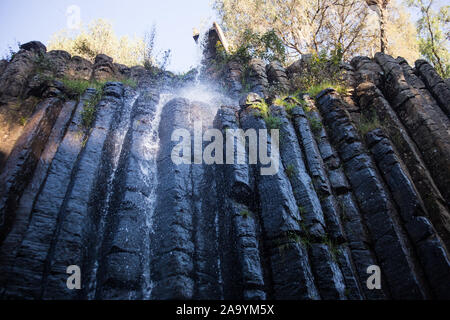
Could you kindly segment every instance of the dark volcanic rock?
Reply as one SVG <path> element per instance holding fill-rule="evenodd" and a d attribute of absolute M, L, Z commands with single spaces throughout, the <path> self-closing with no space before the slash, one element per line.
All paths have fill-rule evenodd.
<path fill-rule="evenodd" d="M 395 220 L 397 213 L 388 196 L 373 165 L 371 160 L 365 152 L 357 133 L 345 111 L 344 103 L 339 99 L 335 93 L 330 93 L 319 98 L 319 107 L 329 127 L 333 141 L 338 145 L 338 150 L 344 162 L 345 170 L 365 218 L 367 226 L 375 245 L 375 251 L 385 273 L 390 290 L 393 297 L 404 298 L 416 296 L 417 298 L 426 296 L 426 290 L 422 286 L 420 275 L 416 274 L 416 262 L 410 258 L 411 252 L 407 241 L 398 227 Z"/>
<path fill-rule="evenodd" d="M 422 201 L 417 191 L 410 178 L 404 169 L 404 166 L 397 157 L 389 141 L 380 129 L 368 133 L 367 138 L 367 143 L 374 156 L 375 160 L 387 183 L 391 190 L 393 197 L 399 208 L 401 216 L 407 232 L 422 254 L 419 255 L 421 261 L 426 275 L 432 287 L 434 288 L 436 297 L 440 299 L 448 299 L 448 292 L 442 288 L 441 282 L 450 282 L 450 262 L 446 252 L 445 248 L 438 239 L 433 227 L 426 217 Z M 424 246 L 428 249 L 428 254 L 423 254 Z"/>
<path fill-rule="evenodd" d="M 95 61 L 93 68 L 92 78 L 96 80 L 110 80 L 114 78 L 116 76 L 117 70 L 114 64 L 113 63 L 113 59 L 103 54 L 98 54 L 100 55 L 96 56 Z"/>
<path fill-rule="evenodd" d="M 306 226 L 311 234 L 318 238 L 324 235 L 325 221 L 320 202 L 313 185 L 313 182 L 306 169 L 303 159 L 303 153 L 300 148 L 294 128 L 287 118 L 286 114 L 282 108 L 278 107 L 271 107 L 272 114 L 281 119 L 280 142 L 280 153 L 286 174 L 290 182 L 297 205 L 299 207 Z"/>
<path fill-rule="evenodd" d="M 32 51 L 36 53 L 44 53 L 48 50 L 47 49 L 41 42 L 37 41 L 31 41 L 20 46 L 20 49 L 28 51 Z"/>
<path fill-rule="evenodd" d="M 47 177 L 47 172 L 55 157 L 57 151 L 65 134 L 65 130 L 72 116 L 73 111 L 76 105 L 75 101 L 70 101 L 65 103 L 62 109 L 50 135 L 46 146 L 34 171 L 33 178 L 24 191 L 17 208 L 13 226 L 10 232 L 2 244 L 0 255 L 2 275 L 2 283 L 6 279 L 10 271 L 9 267 L 13 265 L 16 253 L 19 246 L 27 231 L 35 199 L 40 191 L 40 189 Z"/>
<path fill-rule="evenodd" d="M 230 94 L 235 97 L 239 96 L 243 88 L 242 83 L 242 68 L 243 70 L 242 65 L 238 62 L 234 61 L 230 61 L 227 65 L 227 69 L 225 81 L 229 90 Z"/>
<path fill-rule="evenodd" d="M 161 121 L 172 125 L 160 127 L 161 148 L 158 159 L 158 183 L 166 187 L 157 190 L 157 199 L 154 226 L 156 233 L 153 241 L 156 245 L 154 256 L 152 260 L 152 276 L 154 283 L 152 294 L 155 299 L 193 299 L 195 292 L 193 275 L 194 269 L 194 255 L 195 249 L 193 239 L 194 226 L 193 221 L 192 195 L 189 187 L 192 178 L 190 164 L 175 165 L 170 158 L 175 142 L 171 142 L 171 136 L 173 128 L 190 128 L 190 106 L 189 101 L 182 99 L 175 99 L 168 103 L 163 110 Z"/>
<path fill-rule="evenodd" d="M 450 213 L 446 207 L 445 202 L 430 173 L 417 146 L 407 133 L 406 129 L 397 115 L 378 88 L 374 84 L 366 82 L 358 86 L 356 91 L 362 111 L 371 114 L 374 110 L 383 124 L 384 129 L 389 135 L 390 139 L 407 167 L 416 187 L 421 194 L 425 195 L 423 201 L 429 215 L 440 235 L 449 247 L 450 241 Z"/>
<path fill-rule="evenodd" d="M 284 171 L 280 170 L 274 175 L 261 175 L 258 179 L 257 186 L 260 202 L 260 212 L 266 244 L 270 249 L 270 261 L 272 272 L 274 291 L 274 297 L 278 299 L 317 299 L 319 295 L 315 286 L 307 255 L 303 245 L 295 241 L 302 230 L 299 223 L 301 219 L 290 182 Z M 262 119 L 256 115 L 248 108 L 241 115 L 241 123 L 243 128 L 265 129 L 266 125 Z M 255 169 L 259 173 L 261 166 L 260 162 Z M 285 235 L 298 235 L 292 238 Z"/>
<path fill-rule="evenodd" d="M 408 84 L 403 73 L 403 69 L 392 57 L 381 54 L 377 54 L 376 59 L 380 64 L 384 70 L 386 79 L 385 90 L 386 95 L 411 136 L 416 143 L 436 183 L 447 202 L 450 197 L 448 185 L 450 185 L 450 134 L 448 130 L 450 126 L 450 121 L 440 109 L 434 107 L 422 96 L 418 90 Z"/>
<path fill-rule="evenodd" d="M 44 183 L 38 195 L 34 201 L 32 213 L 26 232 L 23 237 L 11 264 L 2 264 L 3 268 L 8 268 L 6 273 L 4 289 L 4 297 L 29 298 L 40 299 L 42 288 L 42 279 L 48 254 L 52 245 L 52 238 L 58 224 L 59 212 L 65 198 L 66 191 L 70 184 L 72 172 L 76 164 L 78 155 L 82 147 L 83 134 L 79 135 L 79 127 L 81 123 L 81 115 L 84 102 L 92 96 L 93 92 L 88 91 L 77 107 L 73 118 L 53 160 Z"/>
<path fill-rule="evenodd" d="M 36 58 L 36 53 L 33 51 L 22 50 L 15 54 L 13 58 L 6 66 L 0 77 L 0 102 L 6 102 L 12 98 L 16 98 L 22 95 L 25 91 L 29 76 L 33 73 L 34 67 L 34 62 Z"/>
<path fill-rule="evenodd" d="M 85 80 L 90 80 L 92 75 L 93 66 L 91 62 L 83 58 L 77 56 L 73 56 L 75 57 L 72 57 L 70 62 L 66 71 L 69 77 L 77 78 Z"/>
<path fill-rule="evenodd" d="M 32 178 L 35 169 L 49 137 L 52 128 L 57 118 L 62 106 L 61 100 L 53 98 L 45 101 L 38 106 L 37 111 L 27 125 L 21 137 L 16 144 L 3 169 L 0 179 L 1 183 L 0 192 L 0 235 L 1 233 L 0 241 L 3 241 L 4 237 L 9 231 L 13 223 L 18 203 L 27 185 Z"/>
<path fill-rule="evenodd" d="M 208 31 L 202 67 L 181 77 L 169 71 L 148 72 L 143 66 L 129 67 L 114 63 L 110 57 L 98 55 L 93 63 L 62 51 L 47 52 L 42 44 L 30 41 L 9 61 L 0 60 L 0 183 L 0 299 L 203 300 L 263 300 L 267 299 L 310 300 L 449 299 L 450 266 L 448 252 L 450 241 L 449 186 L 450 162 L 447 84 L 426 61 L 418 61 L 414 69 L 403 59 L 377 54 L 375 59 L 355 57 L 350 64 L 340 63 L 342 77 L 350 88 L 343 97 L 329 87 L 312 99 L 305 93 L 274 100 L 281 92 L 296 91 L 301 76 L 312 71 L 308 54 L 285 70 L 280 63 L 252 59 L 247 67 L 218 53 L 220 38 L 214 28 Z M 90 88 L 80 96 L 69 91 L 65 78 L 106 83 L 100 92 Z M 74 265 L 81 268 L 81 290 L 69 290 L 67 268 Z M 367 284 L 369 267 L 381 268 L 381 289 L 370 290 Z M 126 77 L 139 82 L 135 89 L 120 83 Z M 197 79 L 208 79 L 208 89 L 198 85 Z M 266 103 L 275 101 L 280 103 L 266 108 Z M 185 157 L 176 162 L 177 152 Z"/>
<path fill-rule="evenodd" d="M 8 64 L 8 61 L 6 60 L 0 60 L 0 78 L 2 74 L 6 68 Z"/>
<path fill-rule="evenodd" d="M 415 64 L 418 75 L 422 78 L 426 85 L 428 89 L 436 99 L 442 109 L 449 118 L 450 116 L 450 88 L 448 84 L 439 76 L 434 68 L 427 62 L 423 60 L 418 60 Z"/>
<path fill-rule="evenodd" d="M 264 62 L 260 59 L 252 59 L 249 63 L 249 69 L 246 80 L 248 84 L 248 88 L 250 92 L 254 92 L 258 94 L 263 98 L 267 98 L 267 90 L 269 86 L 268 79 L 267 80 L 266 70 Z"/>
<path fill-rule="evenodd" d="M 267 78 L 270 84 L 277 87 L 281 92 L 288 92 L 290 87 L 289 81 L 287 77 L 285 69 L 283 67 L 280 62 L 276 61 L 269 63 L 266 68 Z"/>

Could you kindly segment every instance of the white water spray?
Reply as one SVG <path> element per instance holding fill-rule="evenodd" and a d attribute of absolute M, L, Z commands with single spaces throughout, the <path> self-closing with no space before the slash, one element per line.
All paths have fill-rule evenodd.
<path fill-rule="evenodd" d="M 154 117 L 150 124 L 151 129 L 146 136 L 142 147 L 147 163 L 145 168 L 141 167 L 141 173 L 152 180 L 152 187 L 149 195 L 146 199 L 145 208 L 146 206 L 146 222 L 147 230 L 145 246 L 145 264 L 144 275 L 145 283 L 143 291 L 143 296 L 144 300 L 149 300 L 151 296 L 153 285 L 150 274 L 150 261 L 151 251 L 150 236 L 154 233 L 153 224 L 153 218 L 156 207 L 156 194 L 158 183 L 157 160 L 160 142 L 159 133 L 159 128 L 162 110 L 167 103 L 174 97 L 173 94 L 161 94 L 159 102 L 155 109 Z"/>

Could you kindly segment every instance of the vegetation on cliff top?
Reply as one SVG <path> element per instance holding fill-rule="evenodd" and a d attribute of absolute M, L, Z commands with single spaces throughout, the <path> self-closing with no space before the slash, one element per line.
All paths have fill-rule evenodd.
<path fill-rule="evenodd" d="M 364 0 L 353 1 L 343 0 L 306 0 L 272 1 L 250 0 L 215 0 L 213 6 L 220 19 L 232 48 L 237 48 L 247 41 L 247 34 L 263 35 L 270 31 L 280 39 L 286 49 L 288 63 L 297 59 L 299 55 L 310 54 L 329 53 L 341 50 L 344 61 L 358 55 L 372 56 L 380 50 L 381 27 L 379 15 L 371 10 Z M 449 5 L 444 5 L 438 11 L 432 10 L 437 4 L 432 0 L 403 0 L 386 1 L 383 29 L 387 41 L 385 52 L 391 55 L 404 57 L 409 63 L 413 63 L 421 55 L 433 64 L 444 79 L 449 76 L 449 47 L 448 24 L 450 20 L 448 14 Z M 420 13 L 416 28 L 406 5 L 416 8 Z"/>
<path fill-rule="evenodd" d="M 103 19 L 98 19 L 83 27 L 81 31 L 77 34 L 73 34 L 67 30 L 62 30 L 54 34 L 48 45 L 48 50 L 63 50 L 68 52 L 72 55 L 82 57 L 92 62 L 98 54 L 105 54 L 113 58 L 116 63 L 122 64 L 128 66 L 135 66 L 140 65 L 144 66 L 149 70 L 154 67 L 165 68 L 170 60 L 170 50 L 163 51 L 159 51 L 155 48 L 156 28 L 154 25 L 151 30 L 147 32 L 143 38 L 135 37 L 131 38 L 127 36 L 118 37 L 115 33 L 111 23 Z"/>
<path fill-rule="evenodd" d="M 449 48 L 450 32 L 448 28 L 450 20 L 449 10 L 450 6 L 448 5 L 442 7 L 437 11 L 432 9 L 433 0 L 407 0 L 408 6 L 418 9 L 420 13 L 417 25 L 419 40 L 419 47 L 421 55 L 427 59 L 435 68 L 438 73 L 444 78 L 450 77 L 450 57 Z"/>
<path fill-rule="evenodd" d="M 272 29 L 288 49 L 292 57 L 325 50 L 332 51 L 341 48 L 345 59 L 358 55 L 371 55 L 380 50 L 379 35 L 380 30 L 377 15 L 370 10 L 365 1 L 331 0 L 299 0 L 279 1 L 241 0 L 214 0 L 214 7 L 224 26 L 231 43 L 235 45 L 243 42 L 245 29 L 260 34 Z M 402 5 L 395 1 L 390 1 L 387 9 L 386 28 L 387 37 L 393 40 L 388 43 L 388 53 L 401 55 L 410 61 L 418 59 L 418 48 L 416 38 L 416 31 L 409 15 Z"/>
<path fill-rule="evenodd" d="M 386 38 L 386 54 L 403 57 L 411 64 L 421 56 L 431 62 L 443 78 L 450 77 L 450 64 L 448 26 L 449 21 L 448 4 L 434 11 L 436 4 L 434 0 L 397 0 L 385 1 L 386 6 L 382 16 L 371 10 L 364 0 L 351 1 L 347 0 L 306 0 L 272 1 L 250 0 L 214 0 L 212 5 L 219 18 L 231 45 L 227 55 L 219 48 L 219 53 L 226 59 L 236 59 L 244 65 L 252 58 L 258 57 L 266 61 L 277 60 L 287 64 L 297 59 L 299 55 L 311 54 L 319 55 L 323 52 L 330 54 L 339 50 L 344 61 L 358 55 L 372 56 L 380 50 L 380 38 Z M 129 66 L 142 65 L 151 70 L 156 67 L 164 69 L 170 59 L 171 50 L 159 51 L 155 49 L 156 28 L 154 27 L 143 37 L 118 37 L 114 32 L 112 25 L 105 20 L 99 19 L 82 28 L 76 35 L 64 29 L 54 34 L 48 46 L 50 50 L 64 50 L 73 55 L 77 55 L 93 61 L 97 54 L 102 53 L 112 57 L 115 62 Z M 419 11 L 416 29 L 407 6 Z M 380 19 L 383 19 L 383 33 L 380 27 Z"/>

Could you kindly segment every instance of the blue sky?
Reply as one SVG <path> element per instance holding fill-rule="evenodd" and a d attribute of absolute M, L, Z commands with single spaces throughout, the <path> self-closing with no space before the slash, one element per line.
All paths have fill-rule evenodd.
<path fill-rule="evenodd" d="M 143 36 L 146 30 L 150 30 L 154 23 L 157 28 L 157 48 L 162 49 L 172 49 L 172 57 L 169 69 L 178 72 L 185 71 L 196 64 L 199 55 L 197 47 L 192 38 L 192 28 L 201 26 L 202 22 L 205 29 L 214 21 L 214 13 L 210 5 L 211 0 L 58 0 L 0 0 L 0 56 L 4 55 L 8 48 L 17 42 L 24 43 L 31 40 L 39 40 L 45 44 L 56 31 L 67 27 L 67 18 L 66 11 L 69 6 L 76 5 L 81 9 L 81 20 L 86 23 L 98 18 L 103 18 L 112 22 L 117 35 Z"/>
<path fill-rule="evenodd" d="M 67 27 L 67 8 L 73 5 L 78 6 L 81 10 L 81 19 L 85 24 L 100 17 L 113 23 L 116 34 L 142 37 L 146 31 L 150 30 L 154 23 L 157 28 L 157 49 L 172 49 L 172 55 L 171 64 L 169 70 L 180 72 L 186 71 L 198 63 L 200 53 L 192 38 L 192 28 L 198 28 L 202 27 L 205 32 L 216 18 L 211 6 L 212 0 L 0 0 L 0 58 L 7 52 L 9 46 L 14 46 L 18 42 L 23 43 L 33 40 L 39 40 L 45 44 L 55 32 Z M 446 4 L 449 0 L 435 0 L 437 7 Z"/>

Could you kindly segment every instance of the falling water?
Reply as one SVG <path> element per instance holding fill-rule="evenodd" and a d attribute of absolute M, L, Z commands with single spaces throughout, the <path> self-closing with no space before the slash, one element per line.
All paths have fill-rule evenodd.
<path fill-rule="evenodd" d="M 161 118 L 161 114 L 164 106 L 175 96 L 170 93 L 160 94 L 160 99 L 158 105 L 156 106 L 155 113 L 150 125 L 151 130 L 149 131 L 144 143 L 143 149 L 148 165 L 146 168 L 141 168 L 142 173 L 151 178 L 152 184 L 150 193 L 145 204 L 146 208 L 146 227 L 147 233 L 145 237 L 145 250 L 146 254 L 144 256 L 145 261 L 144 264 L 146 266 L 144 273 L 145 284 L 143 288 L 143 294 L 144 300 L 149 300 L 150 298 L 153 286 L 150 276 L 150 258 L 151 254 L 150 241 L 150 236 L 154 233 L 153 224 L 153 217 L 156 205 L 156 192 L 158 184 L 157 165 L 157 160 L 160 140 L 159 137 L 159 126 Z"/>
<path fill-rule="evenodd" d="M 193 83 L 169 93 L 164 93 L 160 95 L 160 99 L 150 124 L 150 129 L 145 138 L 142 145 L 142 152 L 146 161 L 141 164 L 141 168 L 142 178 L 148 181 L 151 185 L 151 191 L 145 202 L 146 224 L 146 236 L 144 261 L 145 269 L 144 274 L 143 299 L 148 300 L 151 298 L 153 286 L 150 267 L 151 263 L 152 249 L 150 239 L 154 233 L 153 222 L 153 217 L 156 209 L 158 182 L 157 159 L 160 146 L 159 131 L 159 126 L 163 109 L 166 104 L 174 98 L 184 98 L 190 101 L 202 102 L 202 107 L 207 109 L 202 112 L 209 119 L 202 119 L 206 125 L 211 126 L 215 115 L 220 106 L 227 103 L 232 103 L 229 99 L 222 95 L 219 89 L 200 82 L 197 80 Z M 217 261 L 218 267 L 220 271 L 220 261 Z M 216 227 L 218 223 L 216 219 Z"/>

